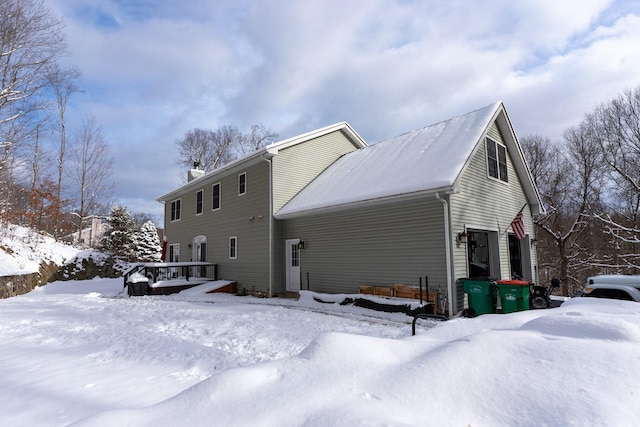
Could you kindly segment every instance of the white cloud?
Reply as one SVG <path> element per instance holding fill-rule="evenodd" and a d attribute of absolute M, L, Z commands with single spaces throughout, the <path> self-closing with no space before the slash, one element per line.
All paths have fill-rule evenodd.
<path fill-rule="evenodd" d="M 637 72 L 640 59 L 640 6 L 636 2 L 604 0 L 460 1 L 296 1 L 274 0 L 267 2 L 244 1 L 132 2 L 101 0 L 90 7 L 80 0 L 51 0 L 51 4 L 65 16 L 72 60 L 83 71 L 86 92 L 76 98 L 73 111 L 95 115 L 119 157 L 122 191 L 152 200 L 181 182 L 182 174 L 172 163 L 176 153 L 174 141 L 191 128 L 234 124 L 244 128 L 260 121 L 285 137 L 339 121 L 348 121 L 371 143 L 504 99 L 518 134 L 537 133 L 557 138 L 595 105 L 638 83 Z M 143 156 L 151 166 L 128 176 Z M 168 173 L 157 174 L 157 165 L 171 165 Z"/>

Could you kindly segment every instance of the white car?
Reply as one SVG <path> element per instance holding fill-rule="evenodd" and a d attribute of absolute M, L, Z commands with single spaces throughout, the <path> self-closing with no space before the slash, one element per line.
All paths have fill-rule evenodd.
<path fill-rule="evenodd" d="M 581 296 L 588 297 L 607 298 L 640 302 L 640 275 L 600 275 L 588 277 L 586 285 Z"/>

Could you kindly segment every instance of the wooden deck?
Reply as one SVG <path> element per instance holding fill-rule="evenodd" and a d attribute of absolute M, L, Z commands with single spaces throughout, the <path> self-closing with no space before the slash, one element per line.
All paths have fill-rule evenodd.
<path fill-rule="evenodd" d="M 202 262 L 167 262 L 165 263 L 143 263 L 137 264 L 124 273 L 124 286 L 128 288 L 128 292 L 130 296 L 154 295 L 164 295 L 176 293 L 205 283 L 217 280 L 217 264 Z"/>

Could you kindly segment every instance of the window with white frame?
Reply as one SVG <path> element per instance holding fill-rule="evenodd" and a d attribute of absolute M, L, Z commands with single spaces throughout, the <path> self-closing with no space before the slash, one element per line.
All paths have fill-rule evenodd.
<path fill-rule="evenodd" d="M 203 213 L 203 208 L 204 190 L 199 190 L 196 194 L 196 215 L 199 215 Z"/>
<path fill-rule="evenodd" d="M 237 237 L 234 236 L 229 238 L 229 258 L 232 259 L 236 259 L 237 257 Z"/>
<path fill-rule="evenodd" d="M 181 216 L 181 199 L 178 199 L 171 202 L 171 208 L 170 219 L 171 221 L 175 221 L 180 220 Z"/>
<path fill-rule="evenodd" d="M 242 195 L 246 194 L 247 188 L 247 177 L 246 172 L 241 174 L 238 177 L 238 195 Z"/>
<path fill-rule="evenodd" d="M 179 257 L 180 251 L 180 245 L 179 243 L 177 244 L 172 244 L 168 245 L 168 253 L 169 251 L 168 258 L 168 262 L 179 262 L 180 260 L 180 255 Z"/>
<path fill-rule="evenodd" d="M 168 259 L 167 257 L 168 262 L 180 262 L 180 244 L 169 244 L 168 247 Z M 171 267 L 170 272 L 170 278 L 177 278 L 179 274 L 179 268 L 175 267 Z"/>
<path fill-rule="evenodd" d="M 487 155 L 488 175 L 491 177 L 504 182 L 508 182 L 507 169 L 507 154 L 505 146 L 489 138 L 486 138 L 486 149 Z"/>
<path fill-rule="evenodd" d="M 221 183 L 217 183 L 212 186 L 212 210 L 216 210 L 220 209 L 221 205 Z"/>

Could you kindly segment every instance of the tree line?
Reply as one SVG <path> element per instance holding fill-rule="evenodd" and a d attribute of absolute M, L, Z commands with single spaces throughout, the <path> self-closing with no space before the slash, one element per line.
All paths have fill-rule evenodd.
<path fill-rule="evenodd" d="M 71 97 L 80 91 L 80 71 L 74 67 L 64 67 L 63 60 L 68 53 L 62 21 L 47 8 L 42 0 L 3 0 L 0 5 L 0 220 L 5 223 L 25 225 L 59 238 L 81 229 L 85 220 L 90 216 L 104 214 L 109 209 L 113 158 L 100 126 L 92 116 L 84 117 L 78 126 L 67 129 L 67 110 Z"/>
<path fill-rule="evenodd" d="M 101 127 L 92 116 L 85 116 L 77 126 L 68 127 L 67 110 L 72 97 L 81 92 L 81 72 L 75 67 L 64 67 L 63 62 L 68 53 L 62 21 L 47 8 L 43 0 L 3 0 L 0 4 L 0 224 L 15 224 L 24 225 L 59 239 L 76 235 L 81 238 L 83 228 L 93 216 L 111 221 L 115 202 L 113 191 L 113 171 L 114 159 L 110 152 L 110 146 L 103 136 Z M 177 164 L 190 167 L 196 164 L 207 172 L 260 148 L 278 136 L 261 124 L 252 126 L 248 133 L 243 133 L 235 126 L 227 125 L 214 129 L 194 128 L 176 143 L 178 148 Z M 139 229 L 150 217 L 146 214 L 138 214 L 132 218 Z"/>
<path fill-rule="evenodd" d="M 529 135 L 519 139 L 547 212 L 534 219 L 536 230 L 536 244 L 540 279 L 547 282 L 553 277 L 564 278 L 563 293 L 569 295 L 583 287 L 587 277 L 596 274 L 638 274 L 640 270 L 640 86 L 626 90 L 609 100 L 594 107 L 579 124 L 566 130 L 560 140 L 555 141 L 540 135 Z"/>

